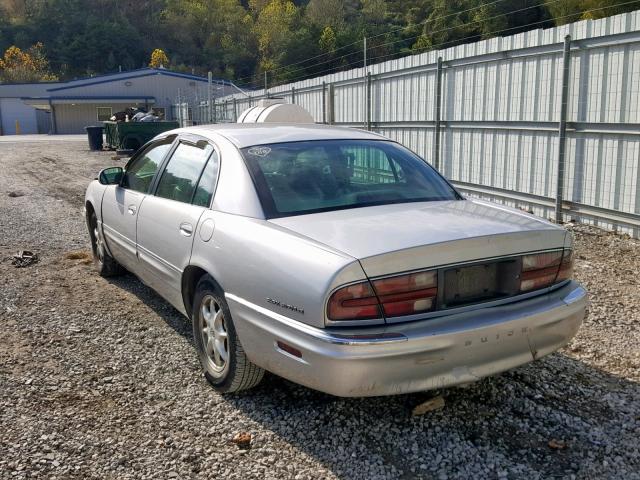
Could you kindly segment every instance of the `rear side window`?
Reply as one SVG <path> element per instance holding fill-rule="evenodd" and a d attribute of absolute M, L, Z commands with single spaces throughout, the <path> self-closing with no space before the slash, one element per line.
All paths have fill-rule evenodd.
<path fill-rule="evenodd" d="M 159 144 L 154 144 L 147 148 L 141 155 L 137 156 L 127 168 L 123 178 L 121 186 L 125 188 L 144 193 L 148 192 L 152 181 L 159 167 L 170 148 L 173 142 L 173 138 L 166 140 Z"/>
<path fill-rule="evenodd" d="M 270 218 L 365 206 L 423 201 L 455 200 L 460 198 L 453 188 L 432 168 L 424 161 L 408 150 L 393 142 L 370 140 L 320 140 L 316 141 L 284 143 L 258 146 L 241 149 L 252 176 L 265 213 Z"/>
<path fill-rule="evenodd" d="M 185 143 L 180 143 L 170 158 L 157 186 L 156 196 L 173 200 L 185 203 L 191 203 L 199 181 L 207 160 L 213 151 L 213 147 L 205 141 L 196 145 Z"/>
<path fill-rule="evenodd" d="M 212 199 L 219 170 L 219 161 L 217 153 L 214 151 L 209 158 L 198 184 L 193 200 L 193 204 L 204 207 L 209 207 Z"/>

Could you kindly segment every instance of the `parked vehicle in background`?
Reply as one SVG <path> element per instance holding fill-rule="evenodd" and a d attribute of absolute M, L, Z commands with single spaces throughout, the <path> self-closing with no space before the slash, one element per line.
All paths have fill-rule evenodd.
<path fill-rule="evenodd" d="M 124 168 L 105 169 L 86 191 L 86 215 L 97 267 L 104 277 L 128 269 L 192 320 L 195 343 L 206 378 L 220 392 L 232 392 L 257 385 L 266 369 L 300 384 L 339 396 L 365 396 L 399 394 L 470 382 L 526 363 L 557 350 L 574 336 L 584 317 L 588 295 L 572 278 L 572 237 L 563 228 L 517 210 L 461 196 L 440 174 L 408 149 L 382 136 L 357 130 L 317 125 L 236 124 L 186 128 L 164 133 L 142 148 Z"/>

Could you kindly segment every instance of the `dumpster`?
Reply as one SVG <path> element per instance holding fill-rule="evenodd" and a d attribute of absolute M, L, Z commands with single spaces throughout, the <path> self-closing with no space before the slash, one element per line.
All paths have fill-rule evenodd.
<path fill-rule="evenodd" d="M 160 133 L 170 130 L 178 128 L 180 124 L 176 121 L 144 122 L 118 122 L 104 121 L 107 148 L 114 150 L 136 150 Z"/>
<path fill-rule="evenodd" d="M 87 131 L 88 137 L 89 146 L 90 150 L 102 150 L 103 146 L 103 127 L 99 126 L 86 126 L 85 129 Z"/>

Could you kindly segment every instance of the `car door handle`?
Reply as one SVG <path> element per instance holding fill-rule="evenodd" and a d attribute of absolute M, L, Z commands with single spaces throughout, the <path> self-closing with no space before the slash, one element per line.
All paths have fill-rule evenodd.
<path fill-rule="evenodd" d="M 191 224 L 187 223 L 182 223 L 180 226 L 180 233 L 184 236 L 188 237 L 192 235 L 193 231 L 193 227 Z"/>
<path fill-rule="evenodd" d="M 128 208 L 128 213 L 132 215 L 136 215 L 135 214 L 137 210 L 137 207 L 134 205 L 129 205 Z"/>

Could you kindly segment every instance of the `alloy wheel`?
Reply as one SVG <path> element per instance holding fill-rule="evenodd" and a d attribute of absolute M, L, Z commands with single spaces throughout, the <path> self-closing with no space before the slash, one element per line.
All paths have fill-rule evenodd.
<path fill-rule="evenodd" d="M 221 306 L 212 295 L 206 295 L 202 300 L 199 314 L 200 318 L 200 331 L 202 343 L 209 367 L 216 373 L 221 374 L 226 368 L 229 356 L 228 351 L 228 336 L 226 328 L 224 314 Z"/>

